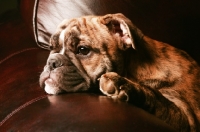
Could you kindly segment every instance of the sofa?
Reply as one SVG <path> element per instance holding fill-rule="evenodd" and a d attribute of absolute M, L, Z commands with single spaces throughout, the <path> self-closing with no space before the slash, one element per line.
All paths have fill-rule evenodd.
<path fill-rule="evenodd" d="M 200 21 L 199 2 L 195 0 L 192 4 L 188 0 L 168 2 L 166 1 L 130 0 L 121 1 L 119 0 L 95 0 L 91 1 L 85 0 L 74 1 L 70 0 L 19 0 L 19 9 L 0 18 L 5 18 L 3 22 L 0 26 L 0 113 L 0 131 L 15 131 L 32 132 L 41 131 L 54 132 L 62 131 L 77 132 L 81 131 L 94 132 L 114 131 L 125 132 L 133 131 L 140 132 L 171 132 L 175 131 L 171 126 L 147 112 L 131 104 L 124 102 L 114 100 L 105 96 L 100 93 L 68 93 L 57 95 L 47 95 L 39 85 L 39 76 L 42 71 L 49 53 L 48 45 L 49 43 L 49 38 L 54 31 L 58 23 L 63 19 L 68 19 L 85 15 L 101 15 L 109 13 L 114 13 L 121 12 L 131 19 L 135 25 L 141 29 L 146 35 L 152 38 L 169 43 L 176 47 L 186 50 L 198 63 L 200 62 L 199 43 L 199 35 L 200 25 L 198 24 Z"/>

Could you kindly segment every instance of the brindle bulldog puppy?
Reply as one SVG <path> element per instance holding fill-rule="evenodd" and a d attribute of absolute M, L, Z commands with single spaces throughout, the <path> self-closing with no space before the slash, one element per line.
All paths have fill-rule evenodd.
<path fill-rule="evenodd" d="M 56 33 L 50 38 L 50 45 L 51 51 L 45 67 L 40 77 L 40 84 L 48 94 L 58 94 L 62 92 L 67 92 L 88 91 L 99 86 L 102 93 L 115 99 L 127 101 L 145 110 L 166 122 L 180 132 L 200 132 L 200 69 L 196 62 L 186 53 L 167 44 L 152 39 L 146 36 L 127 18 L 121 14 L 110 14 L 103 16 L 86 16 L 79 18 L 69 20 L 65 20 L 58 26 Z"/>

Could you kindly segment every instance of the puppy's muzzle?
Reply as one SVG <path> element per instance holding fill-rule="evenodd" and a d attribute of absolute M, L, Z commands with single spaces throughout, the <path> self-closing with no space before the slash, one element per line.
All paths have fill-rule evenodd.
<path fill-rule="evenodd" d="M 50 54 L 43 72 L 42 73 L 40 77 L 40 86 L 44 88 L 47 93 L 52 94 L 57 94 L 63 91 L 69 92 L 84 91 L 88 90 L 90 83 L 87 83 L 90 81 L 87 77 L 85 73 L 83 73 L 80 69 L 83 67 L 80 67 L 79 61 L 75 58 L 73 58 L 74 60 L 69 59 L 69 57 L 58 53 L 53 53 L 55 54 Z"/>

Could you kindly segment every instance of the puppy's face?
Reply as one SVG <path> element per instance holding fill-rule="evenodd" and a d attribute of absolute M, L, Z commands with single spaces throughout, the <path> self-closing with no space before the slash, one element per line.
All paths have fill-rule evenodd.
<path fill-rule="evenodd" d="M 130 26 L 133 27 L 128 19 L 121 14 L 108 15 L 99 17 L 97 16 L 88 16 L 70 20 L 65 20 L 61 23 L 56 32 L 50 39 L 50 45 L 51 51 L 45 67 L 40 77 L 40 85 L 44 88 L 47 93 L 52 94 L 57 94 L 63 91 L 69 92 L 84 91 L 89 90 L 91 86 L 99 84 L 97 80 L 103 73 L 114 71 L 121 75 L 124 68 L 124 59 L 123 61 L 124 52 L 129 48 L 134 47 L 133 39 L 130 32 Z"/>

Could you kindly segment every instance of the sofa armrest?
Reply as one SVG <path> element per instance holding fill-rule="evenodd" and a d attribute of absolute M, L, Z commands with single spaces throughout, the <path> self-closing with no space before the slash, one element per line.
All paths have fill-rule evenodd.
<path fill-rule="evenodd" d="M 113 131 L 126 132 L 130 131 L 153 132 L 170 132 L 174 131 L 173 129 L 158 119 L 142 110 L 132 105 L 122 102 L 117 102 L 104 96 L 100 96 L 95 94 L 83 93 L 76 93 L 74 94 L 65 94 L 57 96 L 43 96 L 39 97 L 27 102 L 21 106 L 13 113 L 12 117 L 5 122 L 0 128 L 1 131 L 27 131 L 31 132 L 42 131 L 84 131 L 107 132 Z"/>

